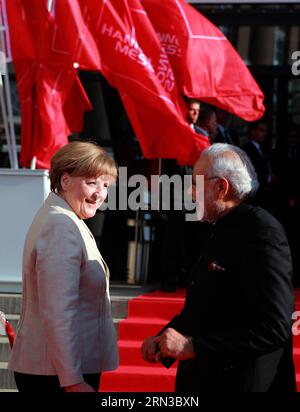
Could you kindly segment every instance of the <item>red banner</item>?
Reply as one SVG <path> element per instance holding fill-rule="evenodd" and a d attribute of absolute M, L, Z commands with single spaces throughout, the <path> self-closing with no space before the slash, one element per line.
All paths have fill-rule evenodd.
<path fill-rule="evenodd" d="M 111 84 L 118 89 L 130 120 L 145 156 L 149 158 L 155 158 L 160 157 L 177 159 L 181 164 L 193 164 L 202 150 L 210 144 L 207 138 L 196 134 L 185 121 L 185 104 L 178 91 L 173 72 L 167 55 L 163 49 L 150 21 L 139 0 L 102 0 L 101 7 L 93 0 L 81 0 L 81 4 L 87 5 L 98 43 L 98 47 L 101 58 L 101 71 Z"/>
<path fill-rule="evenodd" d="M 11 40 L 12 52 L 15 68 L 21 108 L 22 121 L 20 162 L 23 167 L 30 167 L 32 159 L 36 156 L 36 167 L 45 169 L 49 168 L 51 158 L 57 150 L 68 142 L 68 136 L 73 132 L 78 132 L 82 129 L 83 115 L 84 111 L 92 108 L 87 96 L 78 79 L 76 71 L 73 67 L 71 53 L 60 49 L 57 34 L 60 30 L 46 7 L 47 1 L 21 0 L 9 0 L 7 4 L 7 9 Z"/>
<path fill-rule="evenodd" d="M 69 63 L 70 67 L 75 63 L 77 68 L 84 70 L 96 71 L 100 71 L 100 57 L 96 39 L 91 31 L 92 27 L 91 22 L 90 13 L 85 1 L 69 0 L 56 1 L 53 14 L 54 30 L 52 39 L 50 60 L 52 64 L 59 66 Z M 101 2 L 98 2 L 99 9 Z"/>
<path fill-rule="evenodd" d="M 22 0 L 10 0 L 7 5 L 12 37 L 12 47 L 21 101 L 22 119 L 22 146 L 21 161 L 23 166 L 29 166 L 31 159 L 36 155 L 38 167 L 48 167 L 51 156 L 60 146 L 66 144 L 69 133 L 81 130 L 83 112 L 91 107 L 73 66 L 75 62 L 81 69 L 100 70 L 112 85 L 118 89 L 145 156 L 151 158 L 175 158 L 182 164 L 193 164 L 203 149 L 209 145 L 208 139 L 195 133 L 185 121 L 186 108 L 180 92 L 218 106 L 248 120 L 255 120 L 264 113 L 263 95 L 244 63 L 221 32 L 198 12 L 182 0 L 141 0 L 105 0 L 67 0 L 56 3 L 52 14 L 47 10 L 46 1 Z"/>
<path fill-rule="evenodd" d="M 251 121 L 261 118 L 265 109 L 263 103 L 264 95 L 241 58 L 220 30 L 191 6 L 186 4 L 184 0 L 141 0 L 144 7 L 170 60 L 175 74 L 177 85 L 182 93 L 192 98 L 196 98 L 221 108 L 246 120 Z"/>

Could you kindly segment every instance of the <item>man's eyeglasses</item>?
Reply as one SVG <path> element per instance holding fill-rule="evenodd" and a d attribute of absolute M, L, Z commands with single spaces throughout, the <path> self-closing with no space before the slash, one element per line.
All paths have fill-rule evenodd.
<path fill-rule="evenodd" d="M 217 176 L 213 176 L 211 177 L 204 177 L 204 180 L 209 180 L 218 179 L 221 177 Z"/>
<path fill-rule="evenodd" d="M 209 180 L 218 179 L 221 177 L 217 176 L 213 176 L 209 177 L 204 176 L 204 180 Z M 194 187 L 196 185 L 196 181 L 194 179 L 194 177 L 192 183 Z"/>

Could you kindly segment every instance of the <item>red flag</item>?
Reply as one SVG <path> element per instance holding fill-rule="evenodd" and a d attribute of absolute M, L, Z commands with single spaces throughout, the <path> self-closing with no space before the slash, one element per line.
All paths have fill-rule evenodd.
<path fill-rule="evenodd" d="M 14 57 L 14 61 L 22 61 L 27 59 L 34 60 L 36 56 L 32 38 L 29 31 L 24 18 L 24 11 L 23 7 L 22 0 L 16 0 L 12 1 L 8 1 L 6 6 L 7 10 L 8 20 L 10 31 L 10 37 L 12 52 Z M 22 38 L 22 48 L 19 44 Z"/>
<path fill-rule="evenodd" d="M 7 320 L 4 313 L 1 310 L 0 313 L 0 335 L 6 333 L 8 337 L 11 349 L 13 346 L 15 336 L 14 331 L 11 325 Z"/>
<path fill-rule="evenodd" d="M 79 81 L 76 73 L 73 68 L 63 67 L 58 71 L 57 68 L 49 67 L 41 67 L 38 74 L 37 85 L 39 92 L 37 97 L 36 116 L 39 120 L 39 124 L 35 131 L 35 137 L 32 149 L 33 154 L 37 157 L 37 166 L 44 169 L 49 168 L 51 159 L 54 153 L 62 146 L 68 143 L 68 136 L 73 132 L 78 132 L 82 129 L 83 111 L 92 109 L 89 101 L 82 87 L 79 87 Z"/>
<path fill-rule="evenodd" d="M 103 0 L 101 6 L 92 0 L 85 0 L 84 4 L 88 6 L 101 58 L 101 71 L 111 84 L 118 89 L 130 120 L 145 156 L 149 158 L 165 157 L 178 159 L 181 164 L 193 164 L 203 149 L 209 145 L 208 139 L 195 133 L 185 121 L 185 105 L 178 91 L 174 78 L 173 71 L 167 56 L 162 48 L 154 30 L 139 0 Z"/>
<path fill-rule="evenodd" d="M 53 15 L 54 25 L 54 30 L 51 47 L 51 56 L 52 64 L 60 66 L 66 64 L 67 60 L 72 66 L 75 62 L 81 70 L 89 70 L 100 71 L 100 57 L 96 40 L 91 32 L 89 12 L 85 1 L 71 0 L 56 1 Z"/>
<path fill-rule="evenodd" d="M 10 346 L 12 348 L 14 343 L 15 335 L 13 328 L 10 323 L 6 320 L 6 322 L 5 326 L 7 335 L 9 340 Z"/>
<path fill-rule="evenodd" d="M 82 128 L 83 112 L 91 109 L 91 105 L 86 94 L 81 86 L 72 62 L 73 55 L 72 50 L 67 53 L 60 49 L 58 30 L 53 17 L 48 11 L 46 1 L 37 2 L 33 0 L 10 0 L 7 5 L 8 17 L 11 39 L 13 59 L 15 64 L 17 82 L 20 99 L 22 119 L 21 152 L 20 160 L 22 166 L 29 167 L 32 159 L 36 157 L 36 164 L 38 168 L 49 169 L 51 157 L 57 150 L 68 142 L 68 136 L 73 132 L 79 132 Z M 81 57 L 80 52 L 75 48 L 77 58 Z M 23 50 L 23 38 L 25 46 Z"/>
<path fill-rule="evenodd" d="M 143 153 L 146 158 L 169 158 L 176 159 L 180 165 L 193 165 L 196 161 L 203 150 L 211 144 L 206 137 L 196 133 L 188 126 L 183 122 L 177 122 L 177 124 L 172 124 L 174 121 L 174 116 L 171 111 L 167 112 L 164 107 L 159 105 L 155 108 L 147 103 L 143 99 L 133 98 L 128 95 L 121 95 L 124 106 L 133 125 L 137 136 L 139 136 L 139 140 Z"/>
<path fill-rule="evenodd" d="M 14 50 L 18 83 L 21 99 L 22 121 L 22 148 L 21 157 L 22 165 L 28 166 L 33 156 L 37 156 L 37 166 L 47 168 L 51 157 L 59 147 L 67 142 L 67 135 L 81 124 L 82 112 L 88 108 L 89 103 L 71 66 L 75 59 L 83 68 L 100 69 L 109 81 L 119 90 L 145 156 L 154 158 L 159 157 L 177 158 L 181 164 L 192 164 L 198 157 L 201 150 L 209 145 L 208 139 L 194 133 L 185 120 L 185 105 L 177 89 L 171 65 L 139 0 L 103 0 L 97 3 L 92 0 L 87 0 L 56 2 L 52 15 L 47 11 L 45 1 L 37 4 L 32 0 L 11 0 L 19 7 L 11 8 L 10 17 L 10 25 L 12 31 L 21 13 L 24 21 L 23 35 L 34 43 L 35 59 L 26 66 L 20 51 L 21 43 L 16 40 Z M 78 94 L 74 100 L 73 93 Z M 66 14 L 69 19 L 65 21 Z"/>
<path fill-rule="evenodd" d="M 15 69 L 17 81 L 17 85 L 19 94 L 22 119 L 21 140 L 21 152 L 20 161 L 22 166 L 29 166 L 33 156 L 32 151 L 32 147 L 34 140 L 34 134 L 35 112 L 34 108 L 36 99 L 36 92 L 37 58 L 37 51 L 34 42 L 35 35 L 32 37 L 31 28 L 26 17 L 26 11 L 22 0 L 14 0 L 6 2 L 7 13 L 9 28 L 12 53 Z M 37 22 L 32 15 L 31 23 Z M 42 11 L 47 11 L 45 7 Z"/>
<path fill-rule="evenodd" d="M 262 117 L 265 109 L 263 103 L 264 96 L 262 92 L 243 61 L 220 30 L 201 14 L 183 0 L 140 0 L 146 11 L 171 62 L 180 91 L 191 98 L 196 98 L 221 108 L 249 121 L 253 121 Z"/>

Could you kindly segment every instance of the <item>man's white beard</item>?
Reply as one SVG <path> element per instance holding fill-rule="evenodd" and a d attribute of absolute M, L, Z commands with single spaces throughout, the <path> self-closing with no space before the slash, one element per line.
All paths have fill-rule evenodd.
<path fill-rule="evenodd" d="M 208 198 L 207 200 L 206 198 L 206 203 L 210 204 L 209 211 L 205 208 L 204 203 L 205 202 L 197 203 L 196 208 L 197 216 L 198 220 L 203 222 L 212 223 L 216 221 L 222 216 L 225 209 L 226 208 L 217 201 L 218 200 L 213 200 Z"/>

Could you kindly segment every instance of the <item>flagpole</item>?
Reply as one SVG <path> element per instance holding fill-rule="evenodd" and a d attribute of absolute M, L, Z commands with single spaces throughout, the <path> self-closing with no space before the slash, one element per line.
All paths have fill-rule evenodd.
<path fill-rule="evenodd" d="M 47 3 L 47 8 L 49 12 L 51 12 L 53 5 L 53 0 L 48 0 Z"/>
<path fill-rule="evenodd" d="M 17 153 L 16 138 L 14 126 L 14 122 L 13 115 L 11 98 L 10 91 L 10 86 L 9 82 L 8 73 L 4 76 L 4 87 L 6 102 L 6 106 L 8 121 L 8 125 L 10 133 L 10 140 L 12 156 L 12 162 L 13 160 L 12 167 L 15 169 L 19 169 L 18 158 Z"/>
<path fill-rule="evenodd" d="M 10 54 L 7 59 L 6 51 L 10 51 L 9 35 L 8 28 L 6 21 L 6 16 L 5 3 L 2 2 L 2 13 L 0 13 L 0 75 L 0 101 L 5 132 L 10 163 L 11 168 L 18 169 L 18 159 L 17 154 L 16 139 L 14 127 L 13 113 L 10 93 L 10 89 L 9 76 L 7 68 L 7 64 L 8 58 L 10 61 Z M 4 33 L 7 36 L 5 41 Z"/>
<path fill-rule="evenodd" d="M 159 158 L 158 161 L 158 174 L 159 178 L 158 187 L 158 209 L 161 213 L 161 183 L 160 178 L 162 174 L 162 158 Z"/>

